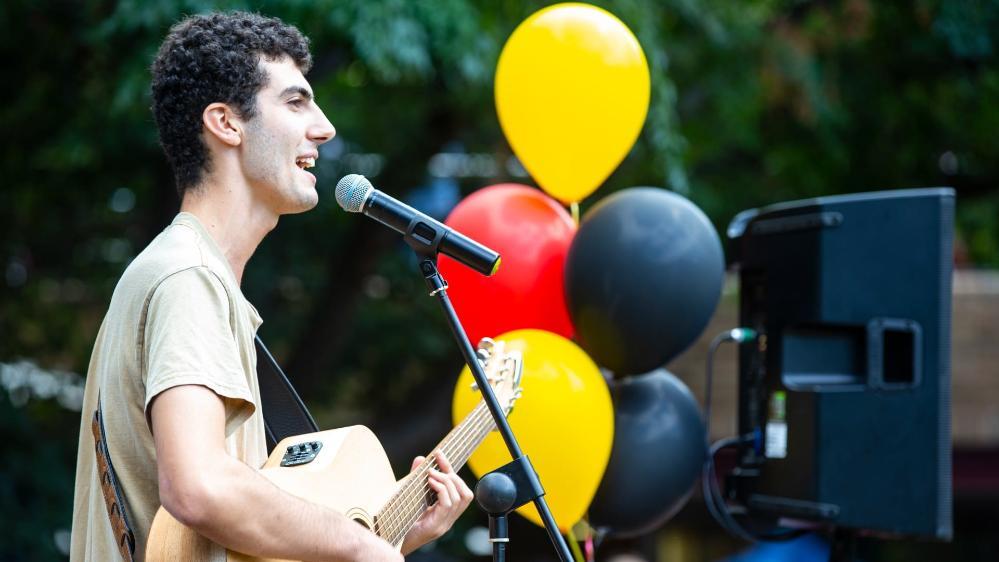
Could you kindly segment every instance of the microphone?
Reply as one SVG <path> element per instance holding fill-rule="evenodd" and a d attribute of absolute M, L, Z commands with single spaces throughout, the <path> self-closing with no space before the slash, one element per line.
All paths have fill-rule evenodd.
<path fill-rule="evenodd" d="M 435 254 L 439 252 L 487 276 L 494 274 L 500 266 L 500 254 L 384 193 L 374 188 L 368 179 L 358 174 L 350 174 L 342 178 L 336 186 L 335 195 L 337 202 L 345 211 L 362 213 L 404 235 L 406 241 L 417 250 Z"/>

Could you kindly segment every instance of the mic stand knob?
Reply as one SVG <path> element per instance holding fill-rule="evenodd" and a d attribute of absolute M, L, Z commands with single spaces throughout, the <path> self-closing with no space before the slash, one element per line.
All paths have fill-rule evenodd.
<path fill-rule="evenodd" d="M 493 545 L 493 562 L 504 562 L 506 547 L 509 541 L 506 515 L 514 509 L 544 495 L 544 490 L 527 456 L 522 456 L 499 468 L 483 476 L 476 485 L 475 496 L 478 503 L 489 516 L 490 541 Z"/>
<path fill-rule="evenodd" d="M 489 517 L 489 540 L 493 546 L 493 562 L 505 562 L 506 547 L 509 542 L 507 519 L 507 514 L 512 510 L 517 499 L 517 488 L 514 480 L 502 472 L 492 472 L 482 477 L 476 486 L 475 493 L 476 500 Z"/>

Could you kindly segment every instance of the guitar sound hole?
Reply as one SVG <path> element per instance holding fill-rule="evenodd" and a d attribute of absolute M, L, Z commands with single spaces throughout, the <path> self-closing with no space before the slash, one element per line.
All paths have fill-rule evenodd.
<path fill-rule="evenodd" d="M 365 521 L 359 518 L 352 518 L 353 521 L 366 529 L 371 530 L 369 524 Z"/>

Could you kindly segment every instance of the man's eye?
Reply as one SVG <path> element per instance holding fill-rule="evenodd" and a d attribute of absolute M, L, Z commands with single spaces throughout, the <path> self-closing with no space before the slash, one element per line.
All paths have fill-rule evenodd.
<path fill-rule="evenodd" d="M 304 100 L 300 98 L 296 98 L 289 100 L 289 104 L 295 107 L 299 107 L 303 105 L 304 105 Z"/>

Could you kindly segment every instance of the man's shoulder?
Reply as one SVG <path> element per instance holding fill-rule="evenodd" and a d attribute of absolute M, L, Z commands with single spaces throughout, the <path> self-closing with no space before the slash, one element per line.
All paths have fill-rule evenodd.
<path fill-rule="evenodd" d="M 123 274 L 116 290 L 134 291 L 148 295 L 165 280 L 178 273 L 197 268 L 205 268 L 221 279 L 224 275 L 223 264 L 216 263 L 217 259 L 206 247 L 200 233 L 186 225 L 175 221 L 160 233 L 129 265 Z"/>
<path fill-rule="evenodd" d="M 134 305 L 144 307 L 143 303 L 147 301 L 164 281 L 181 272 L 202 268 L 207 269 L 218 275 L 218 268 L 211 256 L 204 248 L 198 233 L 184 225 L 173 223 L 167 227 L 135 257 L 122 274 L 111 298 L 111 308 L 124 305 L 130 309 Z"/>

